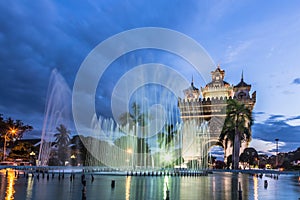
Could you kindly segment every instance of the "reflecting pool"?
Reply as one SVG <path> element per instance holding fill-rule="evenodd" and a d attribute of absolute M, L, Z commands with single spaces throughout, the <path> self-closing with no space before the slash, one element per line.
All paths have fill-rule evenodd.
<path fill-rule="evenodd" d="M 200 176 L 196 177 L 192 176 L 181 177 L 177 176 L 122 176 L 94 175 L 92 180 L 92 174 L 85 174 L 86 184 L 86 199 L 122 199 L 126 200 L 145 199 L 166 199 L 168 190 L 170 199 L 219 199 L 230 200 L 239 198 L 239 183 L 240 185 L 242 199 L 264 200 L 285 199 L 296 199 L 300 198 L 300 184 L 297 175 L 280 175 L 277 179 L 273 177 L 263 175 L 263 178 L 247 174 L 236 174 L 225 172 L 215 172 L 206 176 Z M 0 199 L 7 199 L 25 200 L 36 199 L 51 200 L 82 199 L 82 192 L 81 173 L 75 174 L 75 179 L 70 179 L 71 174 L 66 174 L 62 177 L 58 178 L 58 174 L 42 177 L 42 175 L 37 176 L 37 172 L 34 176 L 24 176 L 21 172 L 17 173 L 13 170 L 0 170 Z M 113 179 L 115 182 L 115 188 L 110 187 Z M 264 185 L 265 181 L 269 182 L 266 189 Z"/>

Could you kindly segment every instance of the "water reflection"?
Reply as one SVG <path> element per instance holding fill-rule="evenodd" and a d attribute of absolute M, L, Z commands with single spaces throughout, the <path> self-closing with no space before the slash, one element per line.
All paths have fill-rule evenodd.
<path fill-rule="evenodd" d="M 129 200 L 130 199 L 130 195 L 131 181 L 131 176 L 129 176 L 126 178 L 125 193 L 126 200 Z"/>
<path fill-rule="evenodd" d="M 167 197 L 167 192 L 169 192 L 169 187 L 168 189 L 169 185 L 169 177 L 167 176 L 165 176 L 164 179 L 163 185 L 164 183 L 163 188 L 164 188 L 163 191 L 163 195 L 164 195 L 163 199 L 166 199 Z"/>
<path fill-rule="evenodd" d="M 14 199 L 15 188 L 14 187 L 16 178 L 15 173 L 15 171 L 11 169 L 6 169 L 8 170 L 0 170 L 2 177 L 6 177 L 6 182 L 5 179 L 1 179 L 1 189 L 0 187 L 1 194 L 3 194 L 5 195 L 4 199 L 6 200 L 10 200 Z M 1 198 L 2 199 L 3 199 L 2 195 Z M 5 187 L 6 184 L 6 189 Z"/>
<path fill-rule="evenodd" d="M 166 192 L 168 188 L 170 192 L 170 199 L 174 200 L 187 199 L 219 199 L 230 200 L 239 198 L 239 184 L 240 182 L 242 193 L 242 199 L 258 200 L 259 199 L 269 200 L 274 199 L 299 199 L 300 189 L 298 180 L 298 176 L 280 175 L 279 180 L 266 176 L 262 178 L 246 174 L 220 173 L 215 173 L 207 176 L 193 177 L 155 176 L 151 177 L 145 176 L 95 176 L 94 182 L 87 180 L 87 199 L 99 199 L 100 194 L 102 199 L 124 199 L 128 200 L 139 199 L 166 199 Z M 80 176 L 76 176 L 75 180 L 72 181 L 68 178 L 58 180 L 58 175 L 53 179 L 48 180 L 44 178 L 37 179 L 36 176 L 27 178 L 23 176 L 17 179 L 16 178 L 13 170 L 9 170 L 6 177 L 6 171 L 2 170 L 0 174 L 0 199 L 28 199 L 41 199 L 45 200 L 62 199 L 78 200 L 82 195 L 82 186 Z M 264 180 L 268 181 L 269 185 L 267 189 L 263 188 Z M 111 189 L 111 181 L 116 180 L 116 187 Z M 70 177 L 67 173 L 66 177 Z"/>
<path fill-rule="evenodd" d="M 32 198 L 32 194 L 33 188 L 34 180 L 31 175 L 28 179 L 27 183 L 26 194 L 26 200 L 31 200 Z"/>
<path fill-rule="evenodd" d="M 257 176 L 254 176 L 253 179 L 253 183 L 254 187 L 253 185 L 254 191 L 254 200 L 258 200 L 258 180 Z"/>

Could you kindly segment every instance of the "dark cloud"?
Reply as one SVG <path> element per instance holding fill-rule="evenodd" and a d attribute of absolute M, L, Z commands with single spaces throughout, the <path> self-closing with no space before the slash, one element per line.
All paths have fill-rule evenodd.
<path fill-rule="evenodd" d="M 262 115 L 267 113 L 261 111 L 259 112 L 253 112 L 253 114 L 258 115 Z"/>
<path fill-rule="evenodd" d="M 182 1 L 176 0 L 171 3 L 167 1 L 100 1 L 76 1 L 71 4 L 63 1 L 53 1 L 38 1 L 33 4 L 23 1 L 0 1 L 0 8 L 0 47 L 0 89 L 1 93 L 0 104 L 0 113 L 19 119 L 34 126 L 34 132 L 28 133 L 38 137 L 41 131 L 49 79 L 52 69 L 57 68 L 71 88 L 81 63 L 91 50 L 103 40 L 119 32 L 138 27 L 155 26 L 169 28 L 180 31 L 184 33 L 189 20 L 193 20 L 198 12 L 205 12 L 205 7 L 199 11 L 197 5 L 198 1 Z M 253 136 L 268 141 L 272 141 L 277 138 L 290 144 L 296 144 L 300 127 L 291 126 L 281 119 L 282 115 L 273 115 L 263 124 L 254 124 L 253 129 Z M 97 90 L 99 99 L 95 99 L 98 111 L 109 117 L 110 113 L 102 109 L 110 108 L 110 93 L 114 82 L 108 82 L 112 79 L 117 80 L 121 73 L 120 67 L 125 67 L 120 65 L 109 71 L 110 75 L 102 80 L 107 86 Z M 300 84 L 300 78 L 293 79 L 293 84 Z M 129 62 L 133 66 L 136 62 Z M 263 113 L 258 111 L 258 115 Z"/>
<path fill-rule="evenodd" d="M 77 1 L 70 4 L 63 1 L 38 1 L 32 5 L 27 2 L 19 1 L 0 2 L 0 46 L 0 89 L 1 93 L 0 104 L 0 113 L 22 120 L 40 130 L 42 125 L 49 79 L 52 69 L 57 68 L 66 80 L 71 89 L 77 72 L 83 60 L 94 47 L 107 38 L 119 32 L 138 27 L 153 26 L 171 28 L 176 30 L 183 31 L 187 19 L 192 19 L 197 12 L 197 1 L 192 1 L 188 4 L 181 1 L 176 1 L 172 3 L 165 1 L 116 1 L 112 2 L 106 1 Z M 102 98 L 95 103 L 100 110 L 107 116 L 111 113 L 104 109 L 110 108 L 110 85 L 109 80 L 121 72 L 120 67 L 110 71 L 110 75 L 104 80 L 107 86 L 98 92 Z"/>
<path fill-rule="evenodd" d="M 288 151 L 292 149 L 296 149 L 299 147 L 300 141 L 299 132 L 300 134 L 300 126 L 292 126 L 287 123 L 288 119 L 285 116 L 281 115 L 272 115 L 263 123 L 255 123 L 252 128 L 253 135 L 253 138 L 257 138 L 265 141 L 274 142 L 277 137 L 281 142 L 285 142 L 286 144 L 285 146 L 281 147 L 280 151 Z M 299 120 L 300 116 L 292 117 Z M 289 118 L 289 120 L 292 119 L 292 118 Z"/>
<path fill-rule="evenodd" d="M 288 118 L 288 120 L 293 120 L 300 119 L 300 116 L 296 116 Z"/>
<path fill-rule="evenodd" d="M 300 84 L 300 78 L 295 78 L 292 83 L 293 84 Z"/>
<path fill-rule="evenodd" d="M 286 117 L 283 115 L 271 115 L 268 120 L 271 121 L 284 118 Z"/>

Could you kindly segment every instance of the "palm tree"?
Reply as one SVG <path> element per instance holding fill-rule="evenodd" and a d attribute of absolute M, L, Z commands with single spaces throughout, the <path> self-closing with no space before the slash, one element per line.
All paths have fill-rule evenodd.
<path fill-rule="evenodd" d="M 165 124 L 164 128 L 163 129 L 160 133 L 157 134 L 157 142 L 160 148 L 163 149 L 164 153 L 164 154 L 161 155 L 161 161 L 165 162 L 165 167 L 173 167 L 173 165 L 179 165 L 184 162 L 180 152 L 182 150 L 180 149 L 175 150 L 177 151 L 173 151 L 176 149 L 172 149 L 176 144 L 179 141 L 177 140 L 178 132 L 177 127 L 172 124 Z"/>
<path fill-rule="evenodd" d="M 177 134 L 177 130 L 175 130 L 173 125 L 172 124 L 170 125 L 166 124 L 163 131 L 157 134 L 158 138 L 158 143 L 160 148 L 163 148 L 167 150 L 168 151 L 173 144 L 174 146 L 174 139 Z"/>
<path fill-rule="evenodd" d="M 131 147 L 133 150 L 133 152 L 138 153 L 137 164 L 142 164 L 142 165 L 147 163 L 145 159 L 147 157 L 143 156 L 143 153 L 148 153 L 150 152 L 147 139 L 140 136 L 139 134 L 144 134 L 143 130 L 141 127 L 145 127 L 147 125 L 149 117 L 147 113 L 143 113 L 144 109 L 139 104 L 135 102 L 133 102 L 131 106 L 131 108 L 129 112 L 124 113 L 120 115 L 119 120 L 122 126 L 129 125 L 129 129 L 133 130 L 134 134 L 135 135 L 133 137 L 129 137 L 128 136 L 126 140 L 131 139 Z M 118 141 L 116 141 L 116 144 L 118 144 Z M 124 140 L 123 137 L 122 140 Z M 140 130 L 139 127 L 141 128 Z"/>
<path fill-rule="evenodd" d="M 58 152 L 59 160 L 64 163 L 68 157 L 67 150 L 68 145 L 70 140 L 70 133 L 71 133 L 64 125 L 60 124 L 58 128 L 57 126 L 56 129 L 58 132 L 55 134 L 54 135 L 55 139 L 56 137 L 55 142 L 58 146 Z"/>
<path fill-rule="evenodd" d="M 121 124 L 121 125 L 125 126 L 123 125 L 129 124 L 129 125 L 131 129 L 136 126 L 142 126 L 142 127 L 147 125 L 148 120 L 149 116 L 148 117 L 147 113 L 143 113 L 141 109 L 140 105 L 135 102 L 131 105 L 131 109 L 129 112 L 123 113 L 120 115 L 119 120 Z"/>
<path fill-rule="evenodd" d="M 56 138 L 55 141 L 59 146 L 67 146 L 69 144 L 70 138 L 70 131 L 68 130 L 67 129 L 64 125 L 60 124 L 58 128 L 57 126 L 56 129 L 58 132 L 53 136 Z"/>
<path fill-rule="evenodd" d="M 238 169 L 239 163 L 239 158 L 241 142 L 244 141 L 249 141 L 251 137 L 251 128 L 253 121 L 251 110 L 248 108 L 243 104 L 234 99 L 230 99 L 227 103 L 226 117 L 222 131 L 220 137 L 220 141 L 228 140 L 232 142 L 233 144 L 232 161 L 233 165 L 232 168 L 234 169 Z"/>

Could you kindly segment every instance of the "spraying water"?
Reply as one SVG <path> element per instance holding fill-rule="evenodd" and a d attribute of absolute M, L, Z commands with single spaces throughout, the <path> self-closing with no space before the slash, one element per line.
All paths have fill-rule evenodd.
<path fill-rule="evenodd" d="M 68 128 L 70 124 L 71 116 L 72 118 L 71 111 L 71 92 L 64 78 L 58 73 L 56 69 L 54 69 L 51 74 L 48 89 L 46 102 L 45 113 L 42 132 L 40 150 L 38 160 L 38 165 L 43 166 L 48 165 L 49 157 L 50 159 L 51 150 L 53 147 L 53 143 L 55 140 L 54 134 L 57 132 L 56 128 L 61 124 Z"/>

